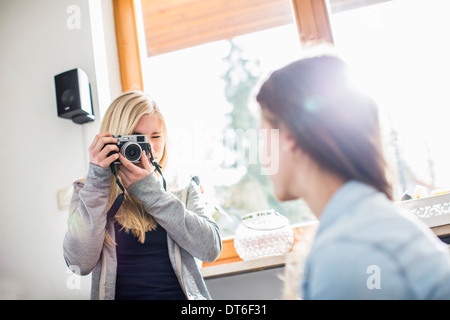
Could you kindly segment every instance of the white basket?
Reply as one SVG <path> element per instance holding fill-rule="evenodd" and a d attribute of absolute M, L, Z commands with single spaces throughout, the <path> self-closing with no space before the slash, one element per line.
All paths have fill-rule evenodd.
<path fill-rule="evenodd" d="M 278 213 L 273 210 L 267 210 L 248 214 L 241 217 L 242 223 L 237 227 L 234 243 L 236 251 L 241 258 L 245 261 L 268 256 L 272 256 L 285 254 L 292 248 L 293 242 L 293 232 L 290 226 L 287 218 Z"/>

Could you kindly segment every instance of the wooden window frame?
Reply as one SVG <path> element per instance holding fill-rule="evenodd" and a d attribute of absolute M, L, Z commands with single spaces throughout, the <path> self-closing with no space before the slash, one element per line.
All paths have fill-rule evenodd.
<path fill-rule="evenodd" d="M 113 0 L 114 15 L 121 81 L 123 92 L 131 90 L 144 90 L 144 86 L 142 73 L 141 54 L 136 16 L 136 6 L 135 2 L 140 0 Z M 326 0 L 292 0 L 293 13 L 297 26 L 301 43 L 304 44 L 313 41 L 321 41 L 333 43 L 333 38 L 329 18 L 329 12 Z"/>
<path fill-rule="evenodd" d="M 137 23 L 136 18 L 135 0 L 113 0 L 113 4 L 115 27 L 117 45 L 119 62 L 120 74 L 122 88 L 122 92 L 133 90 L 144 90 L 144 85 L 143 81 L 141 57 Z"/>
<path fill-rule="evenodd" d="M 232 38 L 251 33 L 292 23 L 293 18 L 290 1 L 284 0 L 211 0 L 207 1 L 201 0 L 178 0 L 174 1 L 160 0 L 141 0 L 141 10 L 143 18 L 143 26 L 146 40 L 147 56 L 149 57 L 203 44 Z"/>
<path fill-rule="evenodd" d="M 144 90 L 144 86 L 142 73 L 141 54 L 136 16 L 136 0 L 113 0 L 115 26 L 119 60 L 122 92 L 133 90 Z M 295 18 L 301 43 L 306 44 L 312 42 L 326 42 L 333 43 L 327 0 L 291 0 L 292 4 L 293 14 Z M 238 255 L 234 248 L 234 238 L 223 239 L 223 247 L 222 252 L 218 259 L 212 263 L 203 263 L 204 267 L 243 261 Z M 299 226 L 293 228 L 296 239 L 309 227 Z"/>

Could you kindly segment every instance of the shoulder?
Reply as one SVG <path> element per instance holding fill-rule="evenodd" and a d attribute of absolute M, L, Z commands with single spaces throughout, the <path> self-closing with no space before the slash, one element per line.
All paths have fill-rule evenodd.
<path fill-rule="evenodd" d="M 307 281 L 311 290 L 309 294 L 313 299 L 371 299 L 380 297 L 385 299 L 394 298 L 404 298 L 406 289 L 407 289 L 401 266 L 391 254 L 383 248 L 368 242 L 355 242 L 348 239 L 342 239 L 321 248 L 315 252 L 311 252 L 311 256 L 308 260 L 309 270 Z"/>
<path fill-rule="evenodd" d="M 343 218 L 337 220 L 319 235 L 311 253 L 311 258 L 309 262 L 311 271 L 311 281 L 323 292 L 324 288 L 337 291 L 341 295 L 346 296 L 356 292 L 363 296 L 372 297 L 376 294 L 385 299 L 396 298 L 407 298 L 426 297 L 432 291 L 427 291 L 422 288 L 424 284 L 435 285 L 444 280 L 450 282 L 450 263 L 448 250 L 426 226 L 409 212 L 404 212 L 391 202 L 374 198 L 357 202 Z M 367 290 L 367 281 L 371 281 L 376 276 L 380 276 L 382 290 Z M 438 281 L 437 272 L 441 273 Z"/>
<path fill-rule="evenodd" d="M 80 178 L 76 180 L 72 183 L 73 188 L 79 187 L 83 187 L 85 183 L 86 179 L 86 175 L 85 177 Z"/>
<path fill-rule="evenodd" d="M 384 197 L 375 196 L 364 199 L 347 208 L 342 216 L 337 218 L 333 223 L 323 230 L 319 229 L 316 246 L 320 251 L 325 250 L 332 244 L 346 247 L 350 247 L 354 250 L 361 249 L 372 251 L 377 251 L 395 259 L 402 259 L 404 254 L 424 255 L 427 251 L 425 248 L 430 252 L 441 250 L 442 244 L 426 225 L 410 212 L 406 212 Z"/>
<path fill-rule="evenodd" d="M 78 195 L 83 188 L 84 188 L 86 177 L 82 177 L 82 178 L 76 180 L 72 183 L 71 194 L 71 198 L 78 198 Z"/>
<path fill-rule="evenodd" d="M 429 236 L 431 232 L 427 226 L 411 213 L 403 210 L 394 203 L 378 191 L 360 199 L 358 199 L 341 209 L 341 214 L 329 225 L 322 235 L 324 241 L 333 241 L 342 239 L 346 240 L 375 245 L 388 251 L 391 250 L 396 251 L 401 247 L 415 239 Z"/>
<path fill-rule="evenodd" d="M 169 178 L 166 178 L 167 184 L 167 191 L 175 195 L 181 195 L 182 192 L 186 192 L 197 191 L 199 190 L 199 184 L 195 182 L 198 178 L 197 176 L 185 175 L 183 176 L 169 176 Z"/>
<path fill-rule="evenodd" d="M 184 176 L 182 177 L 177 177 L 176 179 L 172 180 L 168 183 L 168 192 L 172 193 L 176 197 L 181 201 L 188 205 L 196 202 L 203 201 L 202 192 L 202 186 L 201 188 L 200 180 L 198 176 Z"/>

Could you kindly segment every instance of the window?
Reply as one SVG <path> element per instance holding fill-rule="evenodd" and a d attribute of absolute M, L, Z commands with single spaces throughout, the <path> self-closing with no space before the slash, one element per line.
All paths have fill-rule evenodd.
<path fill-rule="evenodd" d="M 261 168 L 258 151 L 259 127 L 259 109 L 255 99 L 256 92 L 263 80 L 273 71 L 298 58 L 301 51 L 299 38 L 296 26 L 291 20 L 281 25 L 249 33 L 240 34 L 229 39 L 220 39 L 165 53 L 151 55 L 142 61 L 143 78 L 146 91 L 153 95 L 165 116 L 171 141 L 169 173 L 175 171 L 179 176 L 198 175 L 205 191 L 205 197 L 216 212 L 215 218 L 221 227 L 223 236 L 231 236 L 240 222 L 239 217 L 244 214 L 272 208 L 289 218 L 291 224 L 310 220 L 314 218 L 308 207 L 300 200 L 281 204 L 274 196 L 270 179 Z M 290 9 L 289 1 L 285 1 Z"/>
<path fill-rule="evenodd" d="M 446 0 L 393 0 L 342 12 L 334 12 L 331 17 L 331 24 L 336 48 L 352 67 L 360 85 L 373 94 L 380 107 L 388 157 L 396 172 L 395 191 L 397 201 L 405 191 L 410 194 L 427 195 L 450 187 L 450 154 L 447 147 L 447 130 L 450 117 L 450 98 L 448 94 L 450 83 L 450 42 L 448 37 L 450 2 Z"/>

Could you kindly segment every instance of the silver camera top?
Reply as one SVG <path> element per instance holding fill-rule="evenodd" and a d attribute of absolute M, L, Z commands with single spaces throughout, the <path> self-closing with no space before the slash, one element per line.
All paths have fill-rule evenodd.
<path fill-rule="evenodd" d="M 116 138 L 118 141 L 118 143 L 132 142 L 141 143 L 148 143 L 148 140 L 146 135 L 113 135 L 113 138 Z"/>
<path fill-rule="evenodd" d="M 143 149 L 148 156 L 149 148 L 149 143 L 146 135 L 113 135 L 113 137 L 117 139 L 117 144 L 122 155 L 131 162 L 139 162 L 141 158 L 142 153 Z M 119 159 L 114 162 L 116 164 L 120 164 Z"/>

